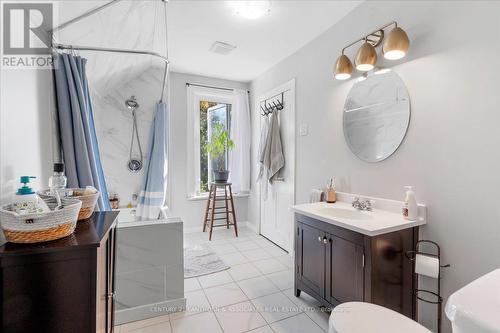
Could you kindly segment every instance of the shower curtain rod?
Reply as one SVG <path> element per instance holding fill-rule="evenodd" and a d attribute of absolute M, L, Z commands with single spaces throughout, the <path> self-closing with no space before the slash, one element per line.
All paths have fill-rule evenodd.
<path fill-rule="evenodd" d="M 165 57 L 158 53 L 152 51 L 140 50 L 125 49 L 113 48 L 108 48 L 88 46 L 67 45 L 65 44 L 53 43 L 52 47 L 58 49 L 72 50 L 93 51 L 103 52 L 122 53 L 132 54 L 149 55 L 162 59 L 165 63 L 169 64 L 171 62 Z"/>
<path fill-rule="evenodd" d="M 221 87 L 206 85 L 199 84 L 186 82 L 186 86 L 193 86 L 209 88 L 221 90 L 229 91 L 233 91 L 236 89 L 232 88 L 229 88 Z M 250 93 L 249 89 L 248 91 L 247 89 L 247 93 Z"/>

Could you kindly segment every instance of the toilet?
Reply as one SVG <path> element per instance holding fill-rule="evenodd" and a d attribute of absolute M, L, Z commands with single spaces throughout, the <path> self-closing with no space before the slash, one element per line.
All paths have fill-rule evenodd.
<path fill-rule="evenodd" d="M 433 333 L 423 326 L 409 318 L 401 314 L 387 308 L 374 304 L 363 302 L 347 302 L 339 305 L 333 309 L 329 319 L 329 333 L 399 333 L 403 332 L 408 333 Z"/>
<path fill-rule="evenodd" d="M 500 333 L 500 268 L 493 271 L 478 278 L 454 293 L 448 299 L 445 308 L 446 317 L 451 321 L 453 333 L 467 333 L 471 332 L 492 333 Z"/>

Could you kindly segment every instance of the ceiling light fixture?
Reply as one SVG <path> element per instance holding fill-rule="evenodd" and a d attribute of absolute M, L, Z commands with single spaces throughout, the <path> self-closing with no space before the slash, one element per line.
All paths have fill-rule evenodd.
<path fill-rule="evenodd" d="M 233 8 L 236 14 L 248 19 L 257 19 L 263 16 L 271 10 L 271 2 L 267 0 L 260 0 L 258 1 L 230 1 L 230 4 Z"/>
<path fill-rule="evenodd" d="M 346 49 L 360 42 L 364 42 L 359 49 L 356 55 L 355 62 L 357 71 L 365 72 L 373 70 L 375 67 L 378 59 L 376 47 L 384 41 L 385 34 L 384 29 L 394 25 L 383 45 L 383 50 L 384 58 L 390 60 L 395 60 L 400 59 L 406 55 L 408 51 L 410 43 L 409 39 L 405 31 L 398 26 L 396 20 L 387 24 L 349 44 L 342 49 L 341 56 L 336 61 L 334 75 L 335 79 L 344 80 L 350 78 L 352 74 L 352 64 L 350 60 L 345 54 Z"/>

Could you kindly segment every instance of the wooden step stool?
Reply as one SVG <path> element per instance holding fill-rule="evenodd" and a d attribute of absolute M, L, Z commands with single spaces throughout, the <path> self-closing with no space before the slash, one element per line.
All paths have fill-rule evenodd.
<path fill-rule="evenodd" d="M 231 183 L 212 182 L 210 185 L 210 189 L 208 198 L 206 208 L 203 226 L 203 232 L 205 232 L 208 225 L 209 230 L 209 240 L 211 240 L 214 227 L 221 227 L 226 226 L 228 230 L 230 225 L 234 225 L 235 234 L 238 238 L 237 225 L 232 192 Z M 217 188 L 224 188 L 224 195 L 217 195 Z M 226 223 L 216 224 L 213 223 L 218 220 L 226 220 Z M 225 203 L 221 206 L 216 206 L 216 201 L 222 201 Z M 216 217 L 216 216 L 224 213 L 225 217 Z M 229 202 L 232 208 L 229 211 Z M 232 217 L 232 223 L 230 220 L 230 213 Z M 229 189 L 229 195 L 227 194 Z"/>

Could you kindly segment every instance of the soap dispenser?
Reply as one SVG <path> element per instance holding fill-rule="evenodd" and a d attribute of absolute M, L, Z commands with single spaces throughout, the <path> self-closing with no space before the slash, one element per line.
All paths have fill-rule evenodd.
<path fill-rule="evenodd" d="M 326 202 L 329 203 L 335 203 L 336 201 L 336 192 L 335 187 L 334 178 L 332 178 L 331 177 L 330 182 L 326 189 Z"/>
<path fill-rule="evenodd" d="M 408 220 L 416 220 L 418 216 L 418 207 L 414 191 L 412 186 L 405 186 L 406 190 L 407 189 L 405 198 L 402 210 L 403 217 Z"/>
<path fill-rule="evenodd" d="M 21 176 L 20 181 L 23 185 L 18 190 L 15 194 L 12 205 L 12 210 L 19 214 L 26 214 L 41 213 L 51 211 L 47 205 L 32 189 L 29 185 L 31 179 L 37 177 L 29 176 Z"/>

